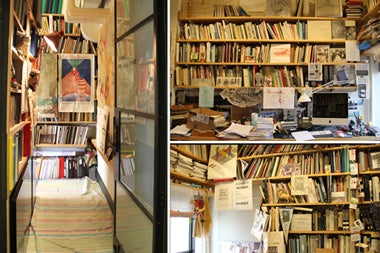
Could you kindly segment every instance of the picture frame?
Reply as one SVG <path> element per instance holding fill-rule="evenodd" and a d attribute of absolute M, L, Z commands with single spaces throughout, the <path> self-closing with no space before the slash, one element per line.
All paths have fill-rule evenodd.
<path fill-rule="evenodd" d="M 59 112 L 94 112 L 95 83 L 94 80 L 94 54 L 60 54 L 58 57 L 58 109 Z"/>

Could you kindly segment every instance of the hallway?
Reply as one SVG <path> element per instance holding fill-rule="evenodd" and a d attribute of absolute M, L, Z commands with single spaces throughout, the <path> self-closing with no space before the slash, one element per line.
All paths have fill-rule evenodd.
<path fill-rule="evenodd" d="M 98 252 L 109 253 L 113 253 L 113 215 L 98 183 L 89 179 L 88 176 L 80 179 L 39 180 L 36 189 L 36 199 L 31 223 L 27 248 L 26 252 L 31 253 L 83 252 L 94 253 Z"/>

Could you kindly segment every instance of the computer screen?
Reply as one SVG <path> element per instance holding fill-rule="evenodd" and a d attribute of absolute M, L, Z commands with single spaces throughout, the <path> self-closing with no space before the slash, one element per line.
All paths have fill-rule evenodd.
<path fill-rule="evenodd" d="M 312 125 L 346 125 L 349 123 L 348 114 L 348 93 L 314 93 L 312 99 L 313 103 L 312 118 Z"/>

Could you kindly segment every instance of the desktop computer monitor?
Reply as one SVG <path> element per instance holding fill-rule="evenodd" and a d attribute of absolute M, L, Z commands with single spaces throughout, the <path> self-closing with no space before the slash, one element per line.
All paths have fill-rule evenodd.
<path fill-rule="evenodd" d="M 313 103 L 312 118 L 312 124 L 315 125 L 331 125 L 329 126 L 336 125 L 336 126 L 343 125 L 348 125 L 349 121 L 348 114 L 348 93 L 314 93 L 312 99 Z"/>

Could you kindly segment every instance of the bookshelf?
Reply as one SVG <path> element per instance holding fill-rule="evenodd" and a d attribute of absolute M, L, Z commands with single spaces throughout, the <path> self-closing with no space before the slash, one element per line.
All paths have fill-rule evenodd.
<path fill-rule="evenodd" d="M 179 144 L 178 145 L 172 144 L 170 147 L 170 176 L 172 181 L 176 183 L 183 184 L 189 184 L 198 185 L 203 188 L 213 187 L 213 182 L 207 179 L 208 153 L 208 149 L 207 145 L 203 145 Z M 185 169 L 189 167 L 191 169 Z"/>
<path fill-rule="evenodd" d="M 9 94 L 9 111 L 7 112 L 8 138 L 7 142 L 8 156 L 8 188 L 9 192 L 12 190 L 26 166 L 26 161 L 31 152 L 31 138 L 32 132 L 28 88 L 28 80 L 34 58 L 30 56 L 30 48 L 32 29 L 37 28 L 38 21 L 34 16 L 34 6 L 32 2 L 28 1 L 14 1 L 11 10 L 13 36 L 11 40 L 11 68 L 8 88 Z"/>
<path fill-rule="evenodd" d="M 346 42 L 355 43 L 355 37 L 347 37 L 349 33 L 339 33 L 335 31 L 356 30 L 356 24 L 361 18 L 323 17 L 293 16 L 233 16 L 217 17 L 204 15 L 200 17 L 187 16 L 184 12 L 179 11 L 177 18 L 178 22 L 172 45 L 173 49 L 173 85 L 171 91 L 174 105 L 198 104 L 199 100 L 199 94 L 204 86 L 212 86 L 214 91 L 214 108 L 224 110 L 222 107 L 229 104 L 223 97 L 222 91 L 226 89 L 237 92 L 244 90 L 250 90 L 260 94 L 265 87 L 294 88 L 299 92 L 307 85 L 314 87 L 332 80 L 338 80 L 338 70 L 344 67 L 353 79 L 355 62 L 344 58 L 335 57 L 345 52 Z M 326 91 L 339 92 L 356 92 L 356 84 L 351 83 L 347 85 L 326 88 Z M 315 63 L 321 66 L 322 79 L 318 81 L 313 80 L 309 73 L 309 66 Z"/>
<path fill-rule="evenodd" d="M 34 152 L 48 161 L 53 160 L 52 155 L 66 162 L 59 163 L 61 170 L 69 171 L 68 166 L 74 165 L 78 167 L 81 163 L 82 173 L 69 174 L 65 173 L 64 178 L 88 175 L 87 167 L 83 160 L 90 141 L 96 134 L 96 109 L 97 103 L 95 94 L 96 86 L 96 43 L 84 39 L 81 35 L 79 23 L 70 23 L 65 21 L 64 15 L 59 12 L 50 10 L 42 13 L 41 27 L 38 31 L 38 67 L 40 71 L 40 81 L 35 93 L 36 103 L 33 113 L 34 117 L 33 126 L 34 133 L 33 138 Z M 43 36 L 51 34 L 53 32 L 63 32 L 58 48 L 58 52 L 54 52 L 45 42 Z M 63 177 L 62 173 L 53 173 L 52 176 Z M 46 1 L 52 4 L 60 1 Z"/>
<path fill-rule="evenodd" d="M 380 149 L 380 144 L 364 144 L 360 145 L 350 144 L 325 144 L 321 145 L 307 144 L 290 145 L 286 144 L 264 144 L 248 145 L 240 144 L 239 159 L 249 163 L 241 173 L 242 177 L 250 179 L 261 184 L 262 194 L 262 207 L 267 210 L 272 219 L 280 219 L 278 214 L 284 210 L 291 210 L 293 217 L 299 220 L 304 218 L 304 222 L 297 222 L 293 229 L 291 222 L 286 249 L 291 252 L 303 243 L 307 246 L 317 243 L 317 248 L 345 248 L 344 252 L 356 252 L 355 244 L 348 240 L 353 233 L 352 228 L 357 220 L 361 220 L 363 228 L 358 230 L 358 240 L 363 243 L 370 241 L 371 235 L 374 231 L 369 210 L 372 203 L 378 202 L 379 186 L 379 171 L 370 158 L 374 158 Z M 283 224 L 269 226 L 268 231 L 283 230 Z M 304 235 L 305 242 L 301 242 Z"/>
<path fill-rule="evenodd" d="M 44 52 L 53 53 L 53 51 L 48 47 L 44 45 L 43 41 L 42 36 L 50 34 L 54 32 L 63 32 L 63 36 L 60 41 L 58 52 L 61 53 L 69 53 L 92 54 L 97 54 L 97 46 L 95 42 L 85 39 L 81 35 L 80 24 L 76 23 L 66 22 L 63 14 L 46 13 L 42 14 L 41 23 L 41 28 L 37 31 L 40 38 L 39 44 L 40 46 L 39 51 Z"/>

